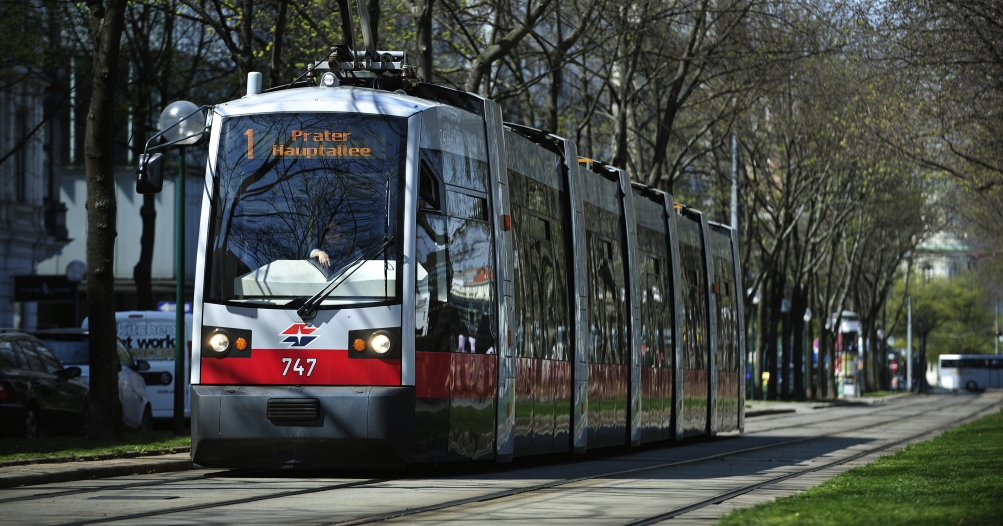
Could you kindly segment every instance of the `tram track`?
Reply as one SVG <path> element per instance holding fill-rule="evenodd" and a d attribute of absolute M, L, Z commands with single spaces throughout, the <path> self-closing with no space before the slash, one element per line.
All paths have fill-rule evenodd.
<path fill-rule="evenodd" d="M 522 495 L 591 480 L 615 477 L 719 459 L 738 454 L 763 450 L 840 435 L 892 424 L 900 420 L 915 418 L 924 413 L 943 410 L 963 403 L 961 402 L 936 406 L 918 414 L 911 414 L 897 419 L 821 435 L 815 435 L 728 451 L 696 458 L 670 462 L 647 466 L 555 481 L 491 493 L 484 495 L 440 503 L 421 507 L 374 515 L 340 522 L 329 523 L 325 526 L 357 526 L 428 513 Z M 980 417 L 990 411 L 998 409 L 1000 402 L 978 412 L 976 416 L 968 415 L 943 426 L 887 444 L 873 448 L 858 455 L 837 460 L 824 466 L 812 467 L 790 476 L 784 476 L 751 485 L 752 489 L 740 488 L 733 496 L 728 496 L 731 492 L 688 506 L 674 516 L 727 500 L 777 482 L 850 461 L 944 429 L 952 427 L 963 421 Z M 658 518 L 654 523 L 672 517 Z M 648 525 L 652 522 L 641 522 Z"/>
<path fill-rule="evenodd" d="M 523 495 L 586 481 L 619 476 L 709 461 L 750 452 L 761 451 L 894 424 L 902 420 L 913 419 L 927 413 L 948 409 L 972 401 L 968 398 L 938 404 L 918 412 L 912 411 L 898 418 L 837 431 L 783 440 L 686 459 L 633 468 L 552 481 L 525 487 L 509 489 L 472 497 L 363 517 L 329 524 L 343 526 L 378 522 Z M 384 478 L 353 480 L 314 487 L 177 507 L 83 520 L 67 524 L 81 525 L 133 520 L 215 508 L 358 487 L 377 485 L 392 480 Z M 89 493 L 126 491 L 138 488 L 164 486 L 209 478 L 240 477 L 249 473 L 221 472 L 165 481 L 151 481 L 105 487 L 85 488 L 5 499 L 0 504 L 21 501 L 63 497 Z M 840 459 L 824 466 L 819 466 L 745 487 L 687 506 L 689 511 L 724 501 L 780 481 L 858 458 L 858 457 Z M 873 448 L 859 456 L 864 456 L 915 438 L 911 437 Z M 999 407 L 999 401 L 977 413 L 981 414 Z M 683 514 L 689 512 L 681 509 L 667 513 Z M 956 421 L 937 429 L 958 425 Z M 756 434 L 778 429 L 772 428 L 768 430 L 757 430 Z M 876 411 L 860 417 L 872 417 Z M 935 432 L 929 430 L 919 435 Z M 968 416 L 959 420 L 977 417 Z"/>
<path fill-rule="evenodd" d="M 918 433 L 838 459 L 819 466 L 813 466 L 782 475 L 777 476 L 767 480 L 744 486 L 697 502 L 674 510 L 629 523 L 627 526 L 646 526 L 684 515 L 711 505 L 718 505 L 726 501 L 772 485 L 780 482 L 847 463 L 900 445 L 919 440 L 927 436 L 934 435 L 961 424 L 978 419 L 999 410 L 1000 403 L 989 406 L 974 414 L 965 416 L 933 429 Z"/>
<path fill-rule="evenodd" d="M 148 487 L 164 486 L 174 484 L 220 477 L 242 477 L 259 473 L 272 473 L 276 470 L 255 470 L 238 472 L 226 471 L 183 477 L 170 480 L 148 481 L 114 485 L 90 487 L 36 494 L 5 498 L 0 498 L 0 505 L 4 504 L 51 498 L 78 495 L 99 492 L 125 490 Z M 822 422 L 824 418 L 789 426 L 780 426 L 743 433 L 747 436 L 778 430 L 804 426 Z M 885 405 L 868 414 L 871 415 L 893 407 Z"/>
<path fill-rule="evenodd" d="M 297 490 L 292 490 L 265 495 L 254 496 L 173 508 L 165 510 L 155 510 L 111 517 L 105 517 L 68 523 L 64 526 L 77 526 L 139 519 L 189 511 L 197 511 L 207 509 L 275 499 L 317 493 L 339 489 L 350 488 L 387 482 L 385 478 L 346 482 Z"/>
<path fill-rule="evenodd" d="M 186 476 L 170 479 L 107 485 L 40 493 L 0 499 L 0 505 L 4 504 L 22 502 L 58 497 L 62 497 L 108 491 L 128 490 L 138 488 L 164 486 L 213 478 L 226 478 L 250 475 L 256 473 L 271 473 L 276 470 L 254 470 L 242 471 L 236 474 L 230 471 L 219 471 L 197 475 Z M 27 488 L 38 488 L 35 486 L 28 486 Z"/>
<path fill-rule="evenodd" d="M 783 425 L 752 431 L 745 431 L 742 435 L 753 435 L 768 432 L 786 429 L 796 428 L 819 423 L 827 421 L 825 415 L 820 415 L 819 418 L 806 421 L 801 421 L 795 424 L 787 425 Z M 872 415 L 892 410 L 902 409 L 901 403 L 886 404 L 877 407 L 861 404 L 856 407 L 865 408 L 874 409 L 866 414 Z M 788 413 L 786 414 L 768 415 L 782 418 L 788 418 L 794 414 Z M 854 407 L 848 404 L 840 407 Z"/>

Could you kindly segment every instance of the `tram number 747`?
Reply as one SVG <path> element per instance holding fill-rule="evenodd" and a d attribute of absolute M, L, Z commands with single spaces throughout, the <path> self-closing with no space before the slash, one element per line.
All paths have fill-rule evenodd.
<path fill-rule="evenodd" d="M 306 358 L 305 361 L 309 368 L 307 370 L 301 363 L 301 358 L 296 358 L 294 363 L 292 358 L 286 357 L 281 360 L 286 365 L 281 376 L 286 376 L 291 368 L 301 376 L 305 375 L 310 377 L 318 360 L 315 358 Z"/>

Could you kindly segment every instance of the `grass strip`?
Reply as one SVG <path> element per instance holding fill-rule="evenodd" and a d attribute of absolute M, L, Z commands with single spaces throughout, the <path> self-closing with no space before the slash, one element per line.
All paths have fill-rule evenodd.
<path fill-rule="evenodd" d="M 853 469 L 802 493 L 727 514 L 718 524 L 725 526 L 736 525 L 779 525 L 792 524 L 848 526 L 857 525 L 909 525 L 999 524 L 1003 517 L 1003 470 L 999 467 L 1003 454 L 1003 411 L 953 429 L 932 440 L 909 446 L 891 456 L 883 457 L 869 465 Z"/>
<path fill-rule="evenodd" d="M 80 460 L 92 457 L 109 455 L 113 458 L 139 456 L 153 452 L 160 453 L 164 451 L 184 447 L 191 447 L 191 435 L 176 436 L 170 431 L 152 431 L 144 433 L 136 432 L 125 434 L 122 441 L 92 442 L 85 437 L 50 436 L 33 439 L 7 438 L 0 440 L 0 462 L 15 461 L 40 458 L 66 457 L 72 460 Z"/>
<path fill-rule="evenodd" d="M 881 391 L 876 391 L 863 393 L 862 397 L 866 398 L 879 397 L 890 396 L 888 395 L 899 394 L 903 391 L 887 391 L 879 390 Z"/>

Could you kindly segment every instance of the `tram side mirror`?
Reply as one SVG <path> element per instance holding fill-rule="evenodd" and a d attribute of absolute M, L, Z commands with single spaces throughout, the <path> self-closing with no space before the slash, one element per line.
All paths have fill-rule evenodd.
<path fill-rule="evenodd" d="M 161 193 L 163 186 L 163 155 L 159 153 L 152 154 L 141 154 L 140 159 L 139 166 L 137 170 L 136 191 L 140 194 L 150 194 Z"/>

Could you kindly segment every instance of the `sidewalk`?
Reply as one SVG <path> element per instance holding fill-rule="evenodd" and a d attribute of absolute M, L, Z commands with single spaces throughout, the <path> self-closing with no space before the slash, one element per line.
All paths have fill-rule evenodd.
<path fill-rule="evenodd" d="M 53 462 L 44 459 L 31 463 L 14 462 L 0 464 L 0 488 L 8 488 L 20 486 L 114 477 L 137 474 L 160 473 L 187 470 L 193 468 L 189 452 L 96 460 L 88 460 Z"/>
<path fill-rule="evenodd" d="M 792 401 L 772 401 L 748 400 L 745 404 L 745 414 L 746 418 L 761 416 L 799 412 L 803 412 L 837 406 L 860 405 L 880 405 L 895 400 L 914 395 L 916 393 L 903 392 L 881 397 L 865 397 L 824 400 Z"/>
<path fill-rule="evenodd" d="M 100 457 L 84 460 L 74 460 L 66 458 L 52 459 L 43 458 L 34 460 L 5 462 L 0 463 L 0 489 L 13 487 L 143 474 L 172 472 L 192 469 L 193 465 L 188 451 L 175 453 L 118 458 L 104 458 Z M 842 399 L 828 401 L 780 402 L 746 401 L 746 417 L 753 417 L 784 413 L 803 412 L 843 405 L 875 405 L 912 395 L 912 393 L 902 393 L 883 397 Z M 188 448 L 176 448 L 175 451 Z"/>

